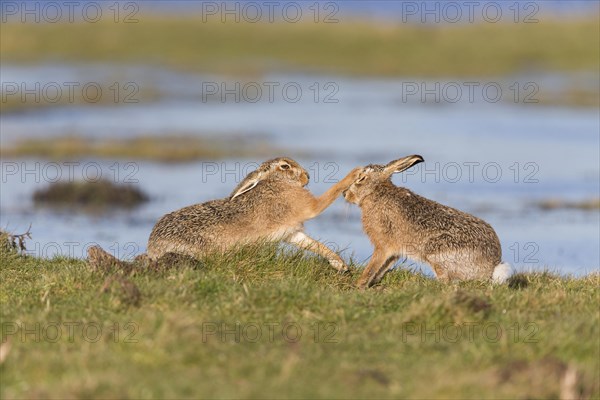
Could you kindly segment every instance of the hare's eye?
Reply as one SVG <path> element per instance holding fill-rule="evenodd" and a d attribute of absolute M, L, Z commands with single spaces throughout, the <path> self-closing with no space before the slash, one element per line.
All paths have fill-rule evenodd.
<path fill-rule="evenodd" d="M 283 170 L 287 170 L 290 169 L 290 165 L 286 164 L 282 164 L 281 167 Z"/>
<path fill-rule="evenodd" d="M 366 176 L 363 176 L 359 178 L 356 182 L 357 183 L 359 183 L 365 180 Z"/>

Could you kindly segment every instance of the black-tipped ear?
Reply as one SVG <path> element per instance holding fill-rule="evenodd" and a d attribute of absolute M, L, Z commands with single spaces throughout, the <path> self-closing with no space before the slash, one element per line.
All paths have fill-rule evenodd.
<path fill-rule="evenodd" d="M 393 161 L 387 164 L 384 168 L 384 172 L 390 175 L 394 173 L 399 173 L 404 171 L 419 163 L 424 162 L 424 159 L 419 155 L 413 155 L 405 157 Z"/>
<path fill-rule="evenodd" d="M 232 193 L 230 199 L 232 200 L 237 197 L 251 190 L 258 185 L 258 184 L 263 178 L 263 172 L 254 171 L 247 176 L 238 186 Z"/>

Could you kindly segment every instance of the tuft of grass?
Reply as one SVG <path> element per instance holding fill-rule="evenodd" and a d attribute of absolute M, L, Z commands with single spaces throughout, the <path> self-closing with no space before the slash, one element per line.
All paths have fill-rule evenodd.
<path fill-rule="evenodd" d="M 119 159 L 153 161 L 168 163 L 176 163 L 230 157 L 256 157 L 274 154 L 280 151 L 263 139 L 254 137 L 248 138 L 235 137 L 228 139 L 213 137 L 206 137 L 175 135 L 149 136 L 142 136 L 131 138 L 102 138 L 96 139 L 73 135 L 45 138 L 32 138 L 24 139 L 0 148 L 0 157 L 5 158 L 23 158 L 32 157 L 57 160 L 77 160 L 89 158 L 102 159 Z"/>
<path fill-rule="evenodd" d="M 17 247 L 15 242 L 14 241 L 12 236 L 6 232 L 2 230 L 0 230 L 0 254 L 10 253 L 15 252 L 17 251 Z"/>
<path fill-rule="evenodd" d="M 207 257 L 201 261 L 185 260 L 154 269 L 92 270 L 85 261 L 65 258 L 43 259 L 3 252 L 0 262 L 0 316 L 2 340 L 12 347 L 0 368 L 2 379 L 0 394 L 3 398 L 91 397 L 178 398 L 515 398 L 595 398 L 599 396 L 600 275 L 594 274 L 582 278 L 562 277 L 547 273 L 521 275 L 519 289 L 480 282 L 446 284 L 403 269 L 390 272 L 379 286 L 362 292 L 354 287 L 362 266 L 352 264 L 352 274 L 337 274 L 323 259 L 270 246 L 246 248 L 227 254 Z"/>
<path fill-rule="evenodd" d="M 26 241 L 31 239 L 31 224 L 27 231 L 21 234 L 16 234 L 10 233 L 0 230 L 0 254 L 15 254 L 26 251 Z"/>
<path fill-rule="evenodd" d="M 33 197 L 34 202 L 37 206 L 66 207 L 70 208 L 75 207 L 90 211 L 105 210 L 112 208 L 130 208 L 138 206 L 148 201 L 148 196 L 139 189 L 132 185 L 116 184 L 104 179 L 102 180 L 92 181 L 59 182 L 51 184 L 45 188 L 39 189 L 34 192 Z"/>
<path fill-rule="evenodd" d="M 381 76 L 444 77 L 468 77 L 499 76 L 534 70 L 565 71 L 597 71 L 600 66 L 599 18 L 594 17 L 564 21 L 547 17 L 531 24 L 498 23 L 452 24 L 429 26 L 406 24 L 389 24 L 351 20 L 330 24 L 317 24 L 306 21 L 298 23 L 226 23 L 181 15 L 170 17 L 145 14 L 134 24 L 116 24 L 108 19 L 95 23 L 24 24 L 14 20 L 3 24 L 0 40 L 3 62 L 17 63 L 32 62 L 93 62 L 150 63 L 187 70 L 206 71 L 249 76 L 276 71 L 315 71 L 336 74 Z"/>

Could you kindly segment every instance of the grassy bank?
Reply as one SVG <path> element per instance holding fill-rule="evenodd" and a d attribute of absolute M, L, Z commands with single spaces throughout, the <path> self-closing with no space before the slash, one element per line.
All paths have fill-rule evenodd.
<path fill-rule="evenodd" d="M 561 278 L 546 274 L 525 276 L 518 287 L 495 287 L 482 283 L 444 284 L 407 271 L 390 272 L 381 286 L 365 292 L 353 288 L 357 275 L 338 275 L 321 259 L 295 254 L 282 255 L 269 248 L 207 259 L 203 263 L 177 265 L 161 270 L 139 271 L 126 275 L 117 271 L 93 272 L 82 260 L 21 257 L 4 250 L 0 266 L 0 298 L 4 361 L 0 367 L 2 398 L 129 397 L 219 397 L 302 398 L 311 397 L 344 398 L 522 398 L 599 397 L 599 275 L 579 279 Z"/>
<path fill-rule="evenodd" d="M 599 18 L 566 21 L 544 18 L 538 23 L 526 24 L 503 23 L 453 24 L 430 26 L 405 24 L 399 25 L 346 21 L 331 24 L 299 23 L 278 23 L 272 24 L 203 22 L 200 18 L 184 17 L 169 18 L 144 15 L 134 24 L 118 24 L 106 19 L 96 23 L 75 23 L 22 24 L 17 22 L 3 23 L 0 41 L 3 63 L 39 62 L 92 62 L 153 63 L 175 68 L 249 75 L 272 71 L 304 70 L 338 74 L 382 76 L 441 77 L 466 77 L 497 76 L 532 70 L 566 71 L 597 70 L 600 65 Z"/>
<path fill-rule="evenodd" d="M 219 159 L 227 157 L 268 157 L 281 152 L 281 150 L 269 144 L 267 139 L 259 137 L 245 137 L 237 136 L 228 138 L 176 135 L 150 136 L 142 136 L 130 138 L 100 138 L 96 139 L 73 135 L 55 137 L 23 139 L 0 148 L 0 157 L 5 158 L 38 158 L 54 160 L 103 159 L 118 159 L 152 161 L 169 163 L 188 162 L 210 159 Z"/>

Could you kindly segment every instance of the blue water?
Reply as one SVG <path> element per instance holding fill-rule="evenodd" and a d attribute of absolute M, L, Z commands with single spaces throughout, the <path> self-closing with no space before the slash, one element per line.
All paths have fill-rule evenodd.
<path fill-rule="evenodd" d="M 2 82 L 36 82 L 43 76 L 48 81 L 63 82 L 73 79 L 111 83 L 116 75 L 120 82 L 132 81 L 162 93 L 159 101 L 140 100 L 139 104 L 70 106 L 0 116 L 1 144 L 23 137 L 48 137 L 70 133 L 92 137 L 179 134 L 212 135 L 259 135 L 296 158 L 309 170 L 312 178 L 309 188 L 319 194 L 353 167 L 373 162 L 383 163 L 407 154 L 420 153 L 427 161 L 394 181 L 430 198 L 480 216 L 494 226 L 502 242 L 505 260 L 522 270 L 546 269 L 579 275 L 600 269 L 600 212 L 575 210 L 541 211 L 531 205 L 535 200 L 554 198 L 578 200 L 600 197 L 600 121 L 598 109 L 537 106 L 511 101 L 507 89 L 511 84 L 531 82 L 534 76 L 500 80 L 471 79 L 482 83 L 499 82 L 507 94 L 495 104 L 478 97 L 472 102 L 464 98 L 457 102 L 422 100 L 416 96 L 405 100 L 407 83 L 422 81 L 415 79 L 391 80 L 351 79 L 327 76 L 297 75 L 267 75 L 241 84 L 271 82 L 300 87 L 303 95 L 294 103 L 276 91 L 272 101 L 265 95 L 254 103 L 229 97 L 223 103 L 218 96 L 202 96 L 202 87 L 208 82 L 222 83 L 223 77 L 182 74 L 144 67 L 84 66 L 79 67 L 56 65 L 36 67 L 2 66 Z M 32 207 L 31 193 L 55 177 L 56 167 L 66 176 L 70 168 L 62 163 L 55 165 L 39 160 L 2 160 L 2 189 L 0 195 L 1 227 L 19 233 L 32 224 L 31 253 L 44 256 L 59 254 L 82 256 L 88 243 L 99 243 L 126 259 L 144 251 L 149 232 L 160 215 L 186 205 L 226 196 L 241 178 L 261 160 L 232 159 L 175 165 L 122 161 L 81 161 L 72 171 L 75 178 L 101 171 L 103 176 L 121 182 L 133 182 L 153 197 L 151 202 L 132 212 L 89 216 L 73 212 L 58 213 Z M 361 231 L 360 210 L 340 199 L 322 215 L 306 224 L 308 233 L 343 251 L 342 255 L 364 261 L 371 255 L 371 244 Z M 537 78 L 537 85 L 553 85 L 560 76 Z M 325 96 L 334 92 L 328 84 L 335 85 L 334 103 L 324 102 Z M 315 82 L 320 91 L 316 102 L 314 95 Z"/>

